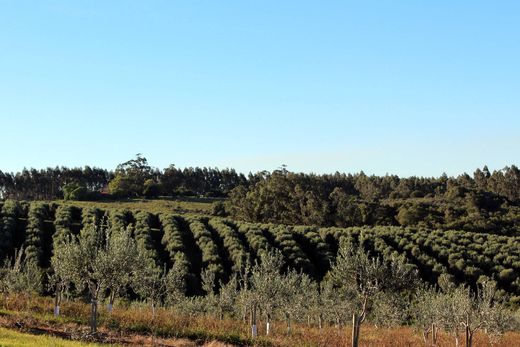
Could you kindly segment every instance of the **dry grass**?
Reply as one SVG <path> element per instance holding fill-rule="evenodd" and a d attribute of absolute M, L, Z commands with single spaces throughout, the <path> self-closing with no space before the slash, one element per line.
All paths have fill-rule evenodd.
<path fill-rule="evenodd" d="M 214 201 L 218 201 L 218 199 L 206 198 L 201 198 L 179 197 L 180 198 L 168 199 L 132 199 L 108 201 L 66 201 L 62 200 L 46 201 L 47 203 L 52 202 L 86 208 L 84 207 L 98 208 L 103 210 L 118 209 L 126 209 L 134 211 L 138 210 L 153 213 L 187 213 L 210 214 L 212 209 L 212 205 Z"/>
<path fill-rule="evenodd" d="M 284 323 L 280 322 L 273 325 L 273 335 L 268 337 L 262 336 L 253 342 L 249 338 L 249 326 L 243 322 L 227 319 L 220 321 L 211 317 L 191 317 L 177 314 L 169 310 L 158 310 L 155 319 L 148 308 L 126 308 L 116 307 L 111 317 L 101 308 L 100 321 L 100 331 L 105 338 L 102 342 L 107 342 L 137 345 L 191 346 L 200 345 L 219 347 L 236 345 L 281 346 L 349 346 L 350 330 L 347 326 L 340 329 L 330 326 L 320 329 L 302 324 L 295 324 L 291 336 L 287 335 Z M 27 298 L 15 296 L 3 299 L 1 303 L 6 309 L 0 323 L 5 326 L 10 322 L 20 321 L 58 332 L 69 332 L 88 331 L 87 325 L 89 314 L 89 305 L 76 302 L 67 302 L 62 305 L 62 316 L 56 320 L 52 315 L 52 298 Z M 425 346 L 420 335 L 408 327 L 401 327 L 389 329 L 363 325 L 360 345 L 366 347 L 387 347 Z M 494 347 L 511 347 L 520 346 L 520 332 L 506 334 Z M 474 347 L 491 346 L 488 337 L 479 332 L 474 339 Z M 454 346 L 454 339 L 450 336 L 440 333 L 438 346 Z M 263 322 L 258 322 L 260 335 L 266 334 Z"/>

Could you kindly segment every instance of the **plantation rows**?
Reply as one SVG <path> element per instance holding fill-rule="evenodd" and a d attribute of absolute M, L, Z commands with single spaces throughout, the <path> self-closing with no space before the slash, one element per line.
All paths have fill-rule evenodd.
<path fill-rule="evenodd" d="M 233 221 L 228 219 L 184 215 L 156 214 L 115 210 L 83 209 L 67 205 L 7 201 L 0 205 L 0 261 L 11 258 L 17 249 L 23 248 L 27 259 L 34 260 L 43 268 L 48 268 L 53 250 L 70 235 L 77 235 L 84 225 L 91 223 L 101 224 L 105 223 L 117 228 L 130 227 L 135 239 L 161 267 L 171 268 L 175 264 L 187 274 L 187 294 L 198 294 L 202 292 L 201 273 L 205 271 L 214 275 L 217 281 L 227 282 L 233 274 L 242 273 L 245 268 L 253 266 L 262 253 L 275 249 L 280 250 L 284 258 L 285 267 L 303 271 L 319 281 L 326 275 L 343 239 L 347 239 L 385 260 L 401 257 L 418 268 L 422 278 L 434 284 L 441 273 L 450 274 L 454 280 L 474 287 L 481 276 L 494 277 L 502 293 L 510 295 L 513 302 L 520 303 L 520 237 L 458 231 L 446 231 L 393 227 L 326 228 L 247 223 Z"/>

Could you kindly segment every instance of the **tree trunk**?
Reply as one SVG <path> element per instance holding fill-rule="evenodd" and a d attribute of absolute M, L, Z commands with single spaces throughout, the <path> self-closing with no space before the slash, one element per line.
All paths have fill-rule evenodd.
<path fill-rule="evenodd" d="M 323 323 L 322 324 L 323 317 L 321 313 L 318 316 L 318 321 L 319 329 L 322 329 Z"/>
<path fill-rule="evenodd" d="M 287 335 L 291 335 L 291 319 L 289 314 L 286 314 L 287 328 Z"/>
<path fill-rule="evenodd" d="M 428 346 L 428 338 L 430 330 L 429 329 L 427 330 L 423 330 L 422 335 L 423 335 L 423 339 L 425 346 Z"/>
<path fill-rule="evenodd" d="M 107 310 L 111 316 L 113 310 L 113 306 L 115 299 L 115 295 L 112 291 L 109 297 L 109 302 L 107 306 Z"/>
<path fill-rule="evenodd" d="M 354 312 L 352 320 L 352 332 L 351 347 L 358 347 L 358 319 L 356 314 Z"/>
<path fill-rule="evenodd" d="M 472 347 L 472 343 L 473 333 L 469 327 L 470 326 L 466 326 L 465 333 L 466 343 L 466 347 Z"/>
<path fill-rule="evenodd" d="M 266 316 L 266 335 L 270 335 L 270 316 L 268 313 Z"/>
<path fill-rule="evenodd" d="M 91 332 L 94 333 L 97 331 L 97 299 L 94 299 L 94 297 L 91 301 Z"/>
<path fill-rule="evenodd" d="M 55 298 L 54 307 L 54 316 L 57 317 L 60 315 L 60 311 L 61 295 L 61 291 L 57 291 Z"/>
<path fill-rule="evenodd" d="M 437 346 L 437 328 L 435 323 L 433 323 L 432 326 L 431 330 L 432 338 L 432 346 Z"/>
<path fill-rule="evenodd" d="M 257 337 L 257 333 L 256 316 L 256 304 L 252 309 L 252 338 L 256 338 Z"/>

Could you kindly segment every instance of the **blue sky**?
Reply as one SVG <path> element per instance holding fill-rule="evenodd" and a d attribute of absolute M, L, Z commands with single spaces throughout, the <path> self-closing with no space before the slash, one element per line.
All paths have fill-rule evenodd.
<path fill-rule="evenodd" d="M 290 170 L 321 173 L 335 171 L 428 176 L 469 172 L 486 164 L 492 169 L 520 163 L 520 2 L 514 1 L 180 1 L 46 1 L 0 0 L 0 170 L 17 171 L 24 167 L 71 166 L 89 165 L 110 168 L 142 152 L 153 166 L 163 168 L 169 165 L 233 167 L 242 172 L 274 169 L 285 163 Z"/>

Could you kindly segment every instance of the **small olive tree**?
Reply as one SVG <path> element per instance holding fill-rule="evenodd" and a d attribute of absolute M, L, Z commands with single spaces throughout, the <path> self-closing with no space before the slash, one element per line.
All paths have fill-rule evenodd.
<path fill-rule="evenodd" d="M 41 270 L 38 266 L 35 261 L 24 259 L 23 257 L 24 251 L 21 249 L 16 251 L 12 260 L 6 259 L 2 268 L 0 268 L 0 292 L 3 292 L 7 294 L 15 294 L 13 293 L 28 295 L 32 295 L 40 293 L 42 289 L 42 284 L 43 274 Z"/>
<path fill-rule="evenodd" d="M 337 290 L 341 291 L 344 296 L 351 299 L 355 306 L 352 321 L 352 347 L 357 347 L 359 343 L 360 329 L 362 324 L 373 307 L 376 299 L 379 292 L 394 293 L 398 293 L 409 288 L 413 287 L 416 282 L 417 276 L 416 270 L 407 265 L 399 258 L 387 263 L 378 258 L 371 257 L 366 253 L 362 247 L 355 247 L 350 243 L 345 243 L 340 246 L 336 262 L 331 269 L 330 274 L 335 283 Z"/>
<path fill-rule="evenodd" d="M 104 226 L 87 225 L 81 232 L 79 237 L 71 237 L 61 243 L 59 247 L 55 249 L 51 262 L 52 268 L 55 274 L 61 281 L 71 283 L 79 290 L 87 290 L 91 300 L 91 332 L 97 332 L 97 319 L 98 301 L 105 290 L 115 290 L 120 284 L 115 282 L 115 278 L 119 278 L 126 283 L 136 274 L 137 264 L 133 263 L 139 257 L 125 256 L 121 255 L 126 252 L 130 255 L 135 254 L 136 246 L 127 229 L 110 229 Z"/>
<path fill-rule="evenodd" d="M 443 298 L 442 293 L 440 293 L 433 288 L 423 285 L 416 290 L 416 291 L 413 303 L 412 302 L 411 314 L 417 328 L 421 331 L 425 345 L 431 344 L 433 346 L 437 346 L 437 332 L 442 318 L 440 308 L 443 303 Z M 431 334 L 431 342 L 429 340 Z"/>
<path fill-rule="evenodd" d="M 283 277 L 281 271 L 283 264 L 283 255 L 279 252 L 273 252 L 262 255 L 261 262 L 255 265 L 252 270 L 251 278 L 252 300 L 258 304 L 258 308 L 264 313 L 266 320 L 266 335 L 270 334 L 272 318 L 278 308 L 282 305 L 285 292 L 285 287 Z M 256 314 L 256 308 L 253 306 L 254 313 Z"/>

